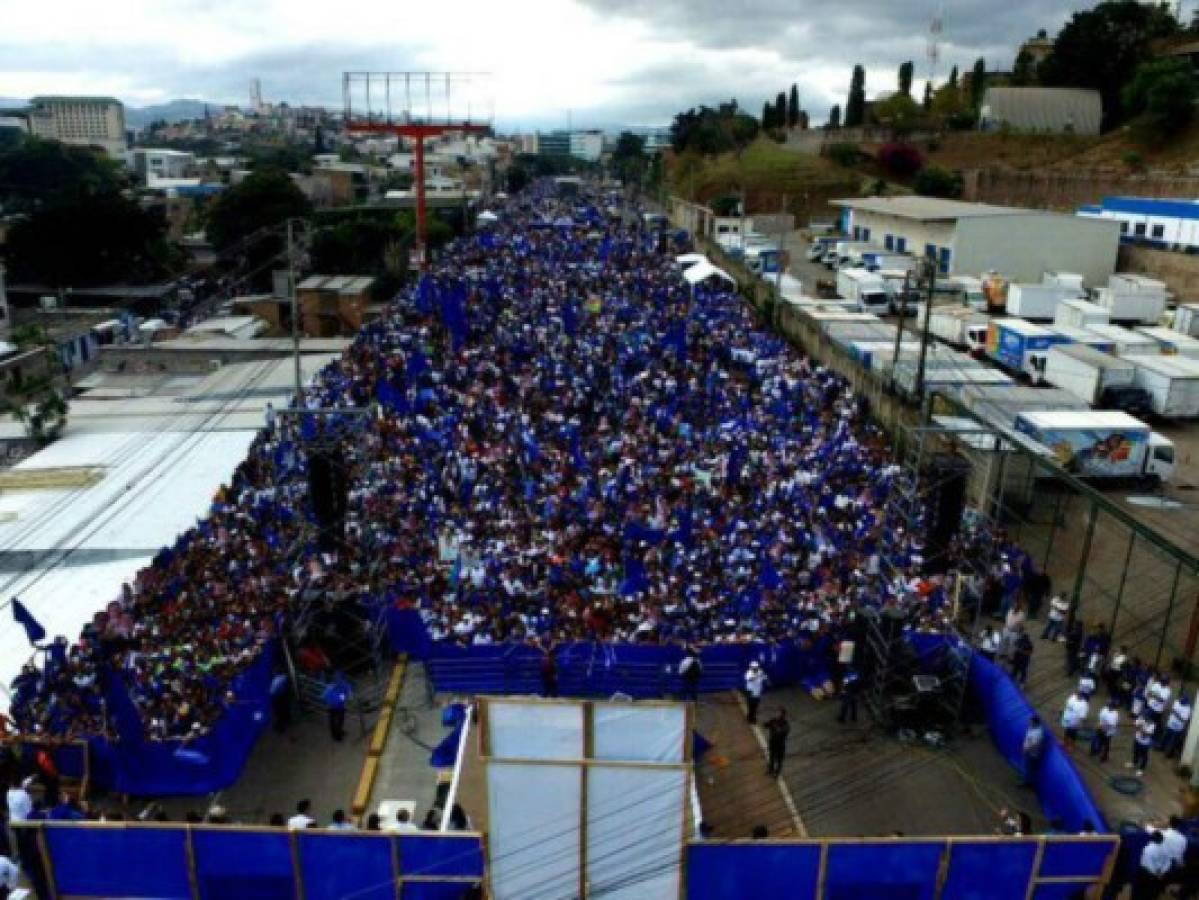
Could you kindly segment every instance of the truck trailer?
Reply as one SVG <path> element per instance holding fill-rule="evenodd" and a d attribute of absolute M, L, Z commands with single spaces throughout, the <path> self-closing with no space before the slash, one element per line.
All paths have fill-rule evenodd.
<path fill-rule="evenodd" d="M 1111 352 L 1120 357 L 1154 354 L 1160 352 L 1158 344 L 1152 338 L 1125 327 L 1117 325 L 1091 325 L 1087 330 L 1100 337 L 1111 342 L 1112 346 Z"/>
<path fill-rule="evenodd" d="M 1092 406 L 1100 408 L 1119 408 L 1120 397 L 1125 396 L 1120 389 L 1136 390 L 1134 385 L 1136 368 L 1133 363 L 1084 346 L 1073 344 L 1051 347 L 1046 356 L 1045 381 L 1070 392 Z"/>
<path fill-rule="evenodd" d="M 1199 358 L 1199 339 L 1181 333 L 1169 328 L 1156 327 L 1137 327 L 1135 331 L 1155 341 L 1161 353 L 1165 355 L 1174 355 L 1195 358 Z"/>
<path fill-rule="evenodd" d="M 846 268 L 838 271 L 836 282 L 837 293 L 844 299 L 856 300 L 864 311 L 874 312 L 887 310 L 890 300 L 890 293 L 886 283 L 880 275 L 863 268 Z"/>
<path fill-rule="evenodd" d="M 1110 312 L 1105 308 L 1085 300 L 1078 299 L 1062 300 L 1056 308 L 1054 315 L 1054 324 L 1069 327 L 1085 328 L 1094 325 L 1108 324 L 1110 320 Z"/>
<path fill-rule="evenodd" d="M 1137 366 L 1133 384 L 1143 389 L 1149 394 L 1153 412 L 1165 418 L 1193 418 L 1199 416 L 1199 361 L 1188 357 L 1155 355 L 1126 357 Z"/>
<path fill-rule="evenodd" d="M 986 354 L 1012 373 L 1026 375 L 1035 384 L 1043 383 L 1046 357 L 1049 348 L 1056 345 L 1069 343 L 1069 339 L 1046 328 L 1015 318 L 992 319 L 988 327 Z"/>
<path fill-rule="evenodd" d="M 1171 327 L 1180 333 L 1193 337 L 1199 337 L 1199 304 L 1181 304 L 1176 309 Z"/>
<path fill-rule="evenodd" d="M 1080 295 L 1071 288 L 1057 285 L 1033 284 L 1010 284 L 1007 291 L 1006 310 L 1009 316 L 1048 322 L 1054 320 L 1057 307 L 1060 302 L 1072 299 L 1080 299 Z"/>
<path fill-rule="evenodd" d="M 930 333 L 945 343 L 958 348 L 963 348 L 972 353 L 980 353 L 985 351 L 989 319 L 986 314 L 967 307 L 935 307 L 932 311 L 929 326 Z"/>
<path fill-rule="evenodd" d="M 1042 447 L 1065 470 L 1080 477 L 1104 480 L 1134 480 L 1154 483 L 1171 481 L 1175 468 L 1175 449 L 1172 442 L 1129 414 L 1116 411 L 1047 411 L 1018 413 L 1015 424 L 1016 430 Z"/>

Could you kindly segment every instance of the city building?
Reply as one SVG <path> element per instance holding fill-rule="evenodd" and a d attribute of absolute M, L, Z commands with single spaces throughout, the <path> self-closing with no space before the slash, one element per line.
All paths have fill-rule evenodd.
<path fill-rule="evenodd" d="M 1015 131 L 1037 133 L 1067 133 L 1083 135 L 1099 135 L 1102 116 L 1101 98 L 1098 91 L 1071 88 L 1011 87 L 991 87 L 986 90 L 980 111 L 980 130 L 993 131 L 1005 127 Z"/>
<path fill-rule="evenodd" d="M 311 275 L 297 285 L 297 299 L 303 333 L 313 337 L 335 337 L 341 335 L 351 335 L 361 328 L 371 301 L 371 294 L 374 284 L 374 278 L 362 276 L 335 276 Z"/>
<path fill-rule="evenodd" d="M 671 146 L 671 134 L 669 126 L 635 125 L 621 129 L 643 138 L 645 153 L 657 153 Z"/>
<path fill-rule="evenodd" d="M 569 156 L 571 152 L 571 132 L 559 130 L 546 133 L 539 133 L 536 140 L 537 154 L 543 156 Z"/>
<path fill-rule="evenodd" d="M 135 148 L 129 152 L 129 165 L 145 186 L 154 188 L 161 179 L 183 179 L 196 164 L 194 153 L 169 149 L 143 148 Z"/>
<path fill-rule="evenodd" d="M 1025 41 L 1018 50 L 1018 55 L 1024 53 L 1034 67 L 1040 66 L 1050 55 L 1053 49 L 1053 40 L 1048 35 L 1046 30 L 1042 29 L 1033 37 Z"/>
<path fill-rule="evenodd" d="M 992 270 L 1016 282 L 1039 282 L 1045 271 L 1068 271 L 1080 273 L 1087 284 L 1104 284 L 1115 271 L 1119 241 L 1119 224 L 1065 214 L 917 196 L 898 196 L 832 200 L 831 204 L 842 209 L 842 228 L 856 240 L 867 241 L 885 250 L 934 258 L 940 273 L 978 275 Z"/>
<path fill-rule="evenodd" d="M 36 136 L 60 141 L 71 145 L 100 147 L 110 156 L 122 156 L 127 148 L 127 138 L 124 106 L 119 100 L 103 97 L 61 96 L 44 96 L 32 98 L 28 115 L 30 132 Z"/>
<path fill-rule="evenodd" d="M 603 133 L 597 130 L 571 132 L 569 148 L 571 156 L 589 162 L 598 162 L 603 150 Z"/>
<path fill-rule="evenodd" d="M 1119 222 L 1121 241 L 1128 243 L 1144 244 L 1189 252 L 1199 248 L 1199 201 L 1188 199 L 1171 199 L 1128 197 L 1105 197 L 1099 205 L 1084 206 L 1077 211 L 1079 216 Z"/>

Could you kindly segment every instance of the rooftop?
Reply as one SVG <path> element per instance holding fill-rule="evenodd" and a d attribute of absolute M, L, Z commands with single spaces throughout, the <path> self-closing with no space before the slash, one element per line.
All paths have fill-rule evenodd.
<path fill-rule="evenodd" d="M 1037 211 L 1015 207 L 1007 207 L 912 195 L 908 196 L 851 198 L 830 200 L 831 205 L 864 212 L 868 212 L 924 221 L 952 221 L 964 218 L 1032 214 Z"/>

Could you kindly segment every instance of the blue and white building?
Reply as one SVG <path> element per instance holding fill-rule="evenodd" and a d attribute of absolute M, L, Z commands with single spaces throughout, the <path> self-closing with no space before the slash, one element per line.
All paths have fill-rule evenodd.
<path fill-rule="evenodd" d="M 1119 221 L 1121 242 L 1149 245 L 1191 253 L 1199 252 L 1199 200 L 1126 197 L 1105 197 L 1101 204 L 1081 207 L 1078 211 L 1079 216 Z"/>

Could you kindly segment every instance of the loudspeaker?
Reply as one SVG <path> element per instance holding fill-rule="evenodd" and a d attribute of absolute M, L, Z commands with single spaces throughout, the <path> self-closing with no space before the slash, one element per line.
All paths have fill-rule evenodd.
<path fill-rule="evenodd" d="M 315 519 L 322 533 L 322 544 L 326 537 L 341 539 L 348 505 L 348 482 L 344 467 L 334 456 L 334 451 L 322 449 L 310 451 L 307 458 L 308 470 L 309 495 Z"/>
<path fill-rule="evenodd" d="M 947 570 L 949 550 L 960 530 L 965 506 L 967 483 L 970 467 L 968 461 L 954 455 L 944 454 L 933 458 L 927 477 L 934 487 L 929 493 L 928 525 L 925 544 L 925 569 L 927 573 L 943 573 Z"/>

